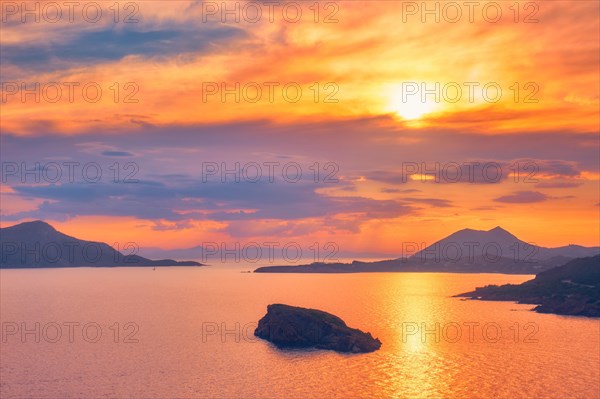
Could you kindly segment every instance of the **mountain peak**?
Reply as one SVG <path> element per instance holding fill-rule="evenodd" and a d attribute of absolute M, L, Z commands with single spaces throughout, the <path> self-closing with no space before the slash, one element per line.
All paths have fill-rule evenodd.
<path fill-rule="evenodd" d="M 486 233 L 492 237 L 493 237 L 498 240 L 511 240 L 514 242 L 520 241 L 515 235 L 506 230 L 499 226 L 496 226 L 496 227 L 492 229 L 487 231 Z"/>
<path fill-rule="evenodd" d="M 46 222 L 39 220 L 35 220 L 0 229 L 0 244 L 9 250 L 4 253 L 0 262 L 0 268 L 82 267 L 149 266 L 200 266 L 200 263 L 191 261 L 179 262 L 169 259 L 153 260 L 132 254 L 123 254 L 105 243 L 82 240 L 62 233 Z M 90 255 L 86 252 L 86 248 L 91 245 L 95 246 L 95 258 L 90 259 Z M 44 249 L 50 245 L 57 250 L 48 252 Z M 23 248 L 27 248 L 27 256 L 23 256 Z"/>
<path fill-rule="evenodd" d="M 42 220 L 33 220 L 35 221 L 25 222 L 23 224 L 37 225 L 42 226 L 47 226 L 52 227 L 50 224 Z"/>
<path fill-rule="evenodd" d="M 489 230 L 480 230 L 468 228 L 461 229 L 447 237 L 445 239 L 458 237 L 463 238 L 483 239 L 485 237 L 494 237 L 498 238 L 501 237 L 516 238 L 513 234 L 499 226 L 497 226 Z"/>
<path fill-rule="evenodd" d="M 56 231 L 56 229 L 48 223 L 41 220 L 34 220 L 36 221 L 25 222 L 12 226 L 14 228 L 25 229 L 30 230 L 28 229 L 32 229 L 40 231 Z"/>

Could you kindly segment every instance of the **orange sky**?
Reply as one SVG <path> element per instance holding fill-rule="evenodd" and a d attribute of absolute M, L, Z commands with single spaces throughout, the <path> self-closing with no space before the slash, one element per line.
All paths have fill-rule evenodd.
<path fill-rule="evenodd" d="M 137 241 L 141 246 L 181 248 L 212 240 L 235 241 L 286 239 L 307 243 L 335 241 L 348 252 L 398 253 L 398 241 L 431 242 L 464 227 L 487 229 L 500 225 L 523 239 L 547 246 L 571 244 L 599 245 L 600 200 L 598 163 L 600 3 L 591 1 L 479 2 L 472 15 L 463 4 L 458 21 L 444 2 L 428 2 L 440 10 L 426 15 L 419 2 L 391 1 L 319 2 L 317 23 L 313 2 L 298 2 L 303 17 L 292 23 L 293 9 L 275 9 L 271 22 L 264 7 L 256 24 L 242 13 L 239 23 L 230 15 L 223 24 L 215 10 L 198 2 L 174 1 L 166 8 L 162 2 L 139 2 L 133 11 L 138 23 L 116 22 L 107 6 L 100 21 L 91 24 L 75 12 L 75 22 L 20 22 L 20 10 L 2 8 L 2 161 L 29 163 L 74 160 L 99 163 L 106 171 L 113 162 L 137 164 L 142 185 L 100 187 L 93 198 L 87 181 L 59 184 L 2 177 L 2 226 L 33 219 L 46 219 L 64 231 L 83 238 L 115 242 Z M 340 184 L 305 186 L 310 195 L 292 194 L 290 183 L 275 183 L 278 189 L 262 193 L 289 203 L 289 213 L 278 203 L 269 206 L 252 185 L 245 202 L 246 185 L 232 196 L 216 189 L 207 198 L 201 188 L 193 192 L 184 178 L 198 184 L 200 159 L 221 162 L 266 162 L 284 158 L 302 164 L 305 176 L 313 162 L 338 164 Z M 449 164 L 476 161 L 501 163 L 505 178 L 497 184 L 399 181 L 405 161 Z M 516 163 L 535 163 L 534 182 L 516 181 L 509 169 Z M 92 83 L 103 90 L 98 102 L 87 102 L 80 88 Z M 40 102 L 31 94 L 22 96 L 21 83 L 30 89 L 38 82 Z M 75 82 L 74 99 L 69 99 L 67 82 Z M 233 89 L 240 88 L 237 94 L 222 95 L 222 88 Z M 502 14 L 494 22 L 492 17 L 498 3 Z M 120 2 L 122 20 L 126 14 L 126 2 Z M 144 191 L 160 181 L 160 190 Z"/>

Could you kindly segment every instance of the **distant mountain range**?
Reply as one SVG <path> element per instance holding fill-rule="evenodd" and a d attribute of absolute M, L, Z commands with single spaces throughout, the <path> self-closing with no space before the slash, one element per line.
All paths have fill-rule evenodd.
<path fill-rule="evenodd" d="M 587 247 L 572 245 L 554 248 L 547 248 L 525 242 L 499 226 L 487 231 L 468 229 L 463 229 L 422 249 L 415 244 L 416 253 L 409 257 L 374 262 L 330 263 L 316 263 L 294 266 L 270 266 L 258 268 L 254 272 L 265 273 L 335 273 L 380 272 L 448 272 L 481 273 L 534 274 L 562 265 L 575 258 L 592 256 L 600 254 L 600 247 Z"/>
<path fill-rule="evenodd" d="M 152 258 L 193 259 L 209 264 L 213 263 L 228 262 L 255 263 L 259 264 L 263 261 L 272 264 L 279 264 L 273 262 L 284 262 L 284 255 L 288 255 L 282 249 L 285 245 L 296 244 L 293 240 L 282 240 L 276 243 L 276 246 L 268 246 L 266 242 L 254 242 L 249 240 L 244 242 L 231 241 L 205 241 L 198 245 L 192 247 L 172 249 L 165 249 L 157 247 L 140 247 L 140 253 Z M 345 251 L 340 248 L 334 252 L 330 247 L 326 247 L 327 242 L 321 244 L 321 256 L 328 256 L 335 259 L 368 259 L 373 260 L 387 257 L 378 251 Z M 305 259 L 298 262 L 309 262 L 317 256 L 311 247 L 302 248 Z M 235 249 L 238 243 L 240 249 Z M 236 253 L 239 259 L 235 259 Z"/>
<path fill-rule="evenodd" d="M 201 266 L 201 263 L 191 261 L 179 262 L 171 259 L 155 260 L 148 259 L 134 254 L 124 254 L 105 243 L 81 240 L 62 233 L 44 221 L 32 221 L 5 228 L 0 228 L 0 268 L 38 268 L 61 267 L 113 267 L 126 266 L 130 267 L 143 266 Z"/>
<path fill-rule="evenodd" d="M 299 273 L 347 273 L 370 272 L 407 272 L 412 271 L 437 272 L 537 274 L 546 270 L 562 265 L 575 258 L 594 256 L 600 254 L 600 247 L 587 247 L 572 245 L 555 248 L 546 248 L 527 243 L 500 227 L 486 231 L 463 229 L 427 247 L 421 248 L 411 257 L 371 262 L 333 263 L 316 263 L 294 266 L 270 266 L 258 268 L 254 272 Z M 124 249 L 125 254 L 104 243 L 83 240 L 69 236 L 58 231 L 44 221 L 32 221 L 5 228 L 0 228 L 0 268 L 29 268 L 62 267 L 169 266 L 199 266 L 203 264 L 193 261 L 178 261 L 170 259 L 152 260 L 138 255 Z M 202 250 L 201 246 L 189 250 Z"/>
<path fill-rule="evenodd" d="M 575 259 L 562 266 L 545 271 L 539 274 L 533 279 L 518 285 L 509 284 L 501 286 L 492 285 L 478 288 L 474 291 L 457 295 L 474 299 L 500 301 L 515 301 L 522 303 L 539 305 L 533 310 L 542 313 L 552 313 L 564 315 L 572 315 L 594 317 L 600 317 L 600 256 Z"/>

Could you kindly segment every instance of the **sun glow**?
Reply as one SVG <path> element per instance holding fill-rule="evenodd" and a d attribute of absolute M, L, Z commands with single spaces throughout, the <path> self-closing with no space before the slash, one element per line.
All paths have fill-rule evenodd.
<path fill-rule="evenodd" d="M 393 112 L 401 118 L 407 121 L 418 121 L 427 115 L 437 111 L 439 104 L 428 98 L 424 98 L 419 94 L 411 95 L 403 93 L 402 89 L 395 87 L 389 91 L 390 93 L 388 103 L 388 111 Z"/>
<path fill-rule="evenodd" d="M 395 112 L 401 117 L 406 120 L 417 120 L 422 118 L 422 117 L 435 111 L 436 105 L 432 103 L 412 100 L 405 103 L 399 104 L 394 104 L 395 108 Z"/>

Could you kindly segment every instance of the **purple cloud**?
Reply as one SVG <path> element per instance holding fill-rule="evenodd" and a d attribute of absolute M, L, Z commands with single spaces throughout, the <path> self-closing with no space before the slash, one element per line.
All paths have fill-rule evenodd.
<path fill-rule="evenodd" d="M 519 191 L 508 195 L 493 199 L 497 202 L 508 203 L 513 203 L 517 204 L 522 203 L 534 203 L 546 201 L 548 198 L 545 194 L 535 191 Z"/>

